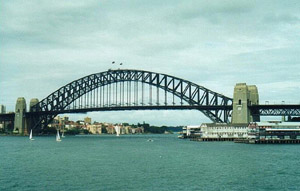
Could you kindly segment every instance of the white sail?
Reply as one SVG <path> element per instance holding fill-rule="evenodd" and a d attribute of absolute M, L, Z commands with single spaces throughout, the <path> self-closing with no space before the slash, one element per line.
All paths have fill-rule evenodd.
<path fill-rule="evenodd" d="M 32 137 L 32 128 L 30 134 L 29 138 L 30 140 L 34 140 Z"/>
<path fill-rule="evenodd" d="M 63 126 L 63 131 L 61 135 L 62 139 L 63 138 L 66 136 L 64 134 L 65 130 Z"/>
<path fill-rule="evenodd" d="M 116 136 L 120 136 L 120 126 L 114 126 L 116 132 Z"/>
<path fill-rule="evenodd" d="M 59 130 L 57 130 L 56 141 L 61 141 L 59 133 Z"/>

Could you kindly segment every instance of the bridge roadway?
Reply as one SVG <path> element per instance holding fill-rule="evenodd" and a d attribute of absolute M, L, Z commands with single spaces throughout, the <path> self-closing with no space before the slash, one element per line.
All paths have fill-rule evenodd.
<path fill-rule="evenodd" d="M 46 115 L 53 114 L 58 115 L 56 114 L 77 113 L 83 113 L 99 111 L 115 111 L 138 110 L 200 110 L 198 111 L 205 110 L 225 110 L 232 111 L 232 105 L 222 106 L 188 105 L 146 105 L 144 106 L 117 106 L 103 107 L 85 108 L 71 109 L 67 109 L 60 111 L 50 111 L 30 112 L 26 112 L 25 116 L 29 116 L 39 114 Z M 261 116 L 300 116 L 300 105 L 294 104 L 277 104 L 271 105 L 253 105 L 248 108 L 254 113 L 252 114 L 257 114 Z M 9 113 L 5 114 L 0 114 L 0 121 L 13 121 L 14 119 L 15 113 Z"/>
<path fill-rule="evenodd" d="M 4 114 L 0 114 L 0 122 L 3 121 L 14 121 L 15 113 L 8 113 Z"/>
<path fill-rule="evenodd" d="M 39 114 L 40 115 L 53 115 L 71 113 L 83 113 L 99 111 L 116 111 L 137 110 L 201 110 L 228 110 L 228 111 L 232 110 L 232 105 L 222 106 L 209 106 L 189 105 L 148 105 L 144 106 L 115 106 L 103 107 L 85 108 L 71 109 L 67 109 L 59 111 L 48 111 L 30 112 L 26 112 L 26 117 L 33 115 Z M 0 121 L 11 121 L 14 119 L 15 113 L 11 113 L 7 114 L 0 114 Z"/>
<path fill-rule="evenodd" d="M 255 105 L 249 106 L 249 108 L 252 112 L 254 115 L 257 114 L 261 116 L 300 116 L 300 104 L 277 104 L 271 105 L 268 104 L 264 105 Z"/>

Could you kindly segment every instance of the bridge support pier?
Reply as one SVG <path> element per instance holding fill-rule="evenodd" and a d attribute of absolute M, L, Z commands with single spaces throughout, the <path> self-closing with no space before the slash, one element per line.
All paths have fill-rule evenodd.
<path fill-rule="evenodd" d="M 27 135 L 33 127 L 34 123 L 35 125 L 36 117 L 34 116 L 27 117 L 25 116 L 26 110 L 26 101 L 24 97 L 19 97 L 17 100 L 16 104 L 15 111 L 14 128 L 13 133 L 21 135 Z M 37 111 L 31 106 L 33 106 L 39 103 L 39 100 L 36 98 L 34 98 L 30 100 L 30 107 L 29 111 L 32 112 Z"/>
<path fill-rule="evenodd" d="M 30 115 L 32 116 L 30 116 L 26 118 L 27 124 L 26 122 L 28 132 L 32 131 L 31 130 L 37 122 L 39 118 L 36 116 Z M 32 107 L 40 102 L 39 101 L 37 98 L 33 98 L 30 100 L 29 111 L 31 112 L 35 112 L 37 111 L 36 108 Z"/>
<path fill-rule="evenodd" d="M 253 104 L 258 106 L 259 102 L 259 96 L 257 87 L 254 85 L 248 85 L 245 83 L 237 83 L 234 89 L 233 101 L 232 122 L 233 124 L 242 123 L 246 124 L 250 122 L 256 121 L 260 121 L 260 119 L 259 115 L 253 115 L 248 107 L 249 106 Z"/>
<path fill-rule="evenodd" d="M 25 117 L 26 109 L 26 101 L 24 97 L 19 97 L 17 100 L 15 110 L 14 128 L 13 133 L 22 135 L 26 135 L 28 133 L 26 127 L 26 121 Z"/>

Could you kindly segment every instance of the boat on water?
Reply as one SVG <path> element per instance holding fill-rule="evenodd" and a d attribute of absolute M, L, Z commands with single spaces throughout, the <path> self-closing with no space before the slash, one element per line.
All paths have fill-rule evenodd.
<path fill-rule="evenodd" d="M 64 134 L 64 129 L 63 127 L 62 136 L 60 137 L 64 138 L 65 137 Z"/>
<path fill-rule="evenodd" d="M 153 140 L 152 139 L 148 139 L 147 142 L 153 142 Z"/>
<path fill-rule="evenodd" d="M 57 130 L 56 141 L 58 142 L 62 141 L 61 140 L 59 133 L 59 130 Z"/>
<path fill-rule="evenodd" d="M 34 139 L 32 137 L 32 128 L 29 136 L 29 140 L 33 141 Z"/>
<path fill-rule="evenodd" d="M 120 126 L 116 125 L 118 126 L 114 126 L 116 132 L 116 136 L 120 136 Z"/>
<path fill-rule="evenodd" d="M 178 138 L 183 139 L 184 139 L 184 136 L 183 135 L 179 135 Z"/>

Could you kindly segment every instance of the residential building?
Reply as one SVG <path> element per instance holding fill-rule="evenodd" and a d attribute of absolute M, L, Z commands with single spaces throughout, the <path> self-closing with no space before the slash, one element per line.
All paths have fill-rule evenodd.
<path fill-rule="evenodd" d="M 84 117 L 84 123 L 87 124 L 92 124 L 92 119 L 90 117 L 86 117 L 85 119 Z"/>
<path fill-rule="evenodd" d="M 92 134 L 102 134 L 102 125 L 98 125 L 92 124 L 94 125 L 87 125 L 87 130 Z"/>

